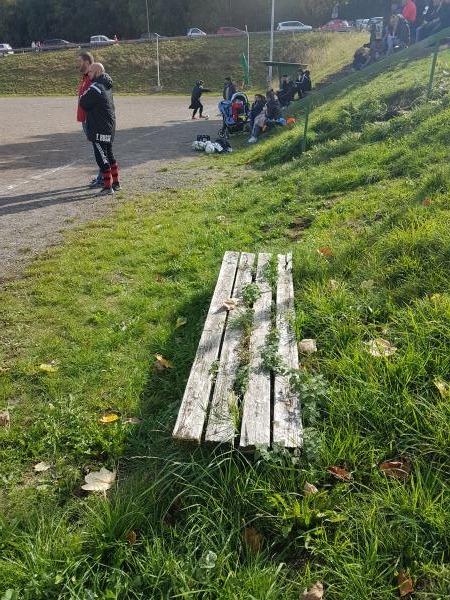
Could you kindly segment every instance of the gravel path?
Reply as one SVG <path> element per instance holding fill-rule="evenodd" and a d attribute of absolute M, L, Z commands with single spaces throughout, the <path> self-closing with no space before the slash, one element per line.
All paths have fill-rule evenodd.
<path fill-rule="evenodd" d="M 189 145 L 198 133 L 207 133 L 215 140 L 220 125 L 215 99 L 207 99 L 205 105 L 213 117 L 210 121 L 192 121 L 188 110 L 189 98 L 152 96 L 148 97 L 115 97 L 118 128 L 114 145 L 115 154 L 120 166 L 123 192 L 115 197 L 98 199 L 86 185 L 95 174 L 96 168 L 91 145 L 87 142 L 75 117 L 76 98 L 0 98 L 0 113 L 2 117 L 2 136 L 0 150 L 0 280 L 17 276 L 33 256 L 47 247 L 60 242 L 63 230 L 104 215 L 129 195 L 135 195 L 167 188 L 201 185 L 210 175 L 204 171 L 183 167 L 182 163 L 196 158 Z M 179 164 L 178 168 L 170 168 L 175 163 Z"/>

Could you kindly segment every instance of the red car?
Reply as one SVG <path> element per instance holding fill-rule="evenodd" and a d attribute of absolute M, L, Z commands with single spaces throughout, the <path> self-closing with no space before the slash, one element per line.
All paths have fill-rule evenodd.
<path fill-rule="evenodd" d="M 246 32 L 235 27 L 220 27 L 217 32 L 217 35 L 226 36 L 247 36 Z"/>
<path fill-rule="evenodd" d="M 350 32 L 351 28 L 348 21 L 340 19 L 335 19 L 330 21 L 321 27 L 321 31 L 336 32 Z"/>

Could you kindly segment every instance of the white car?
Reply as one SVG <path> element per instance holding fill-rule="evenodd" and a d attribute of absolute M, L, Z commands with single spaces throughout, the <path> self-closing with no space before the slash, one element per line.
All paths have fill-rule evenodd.
<path fill-rule="evenodd" d="M 114 44 L 116 40 L 112 39 L 111 39 L 104 35 L 98 35 L 94 36 L 91 36 L 90 40 L 90 44 L 93 45 L 103 45 Z"/>
<path fill-rule="evenodd" d="M 312 31 L 312 27 L 303 23 L 299 21 L 287 21 L 278 23 L 276 30 L 282 32 L 286 31 L 289 32 L 301 32 Z"/>
<path fill-rule="evenodd" d="M 190 28 L 187 32 L 187 37 L 195 38 L 198 37 L 203 37 L 207 35 L 205 32 L 198 28 Z"/>
<path fill-rule="evenodd" d="M 4 56 L 3 57 L 14 54 L 14 52 L 9 44 L 5 43 L 0 43 L 0 55 Z"/>

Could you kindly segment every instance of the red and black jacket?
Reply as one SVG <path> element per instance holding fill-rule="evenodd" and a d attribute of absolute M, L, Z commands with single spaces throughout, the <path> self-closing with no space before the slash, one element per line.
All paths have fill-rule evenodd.
<path fill-rule="evenodd" d="M 80 102 L 81 108 L 87 112 L 87 117 L 86 121 L 87 127 L 87 137 L 92 142 L 112 142 L 114 138 L 116 121 L 112 90 L 113 83 L 111 77 L 105 73 L 101 75 L 92 82 L 90 86 L 80 98 Z"/>

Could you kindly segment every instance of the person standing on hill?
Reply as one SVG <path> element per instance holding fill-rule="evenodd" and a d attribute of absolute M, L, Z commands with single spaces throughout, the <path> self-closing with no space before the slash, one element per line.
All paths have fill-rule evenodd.
<path fill-rule="evenodd" d="M 88 75 L 89 68 L 94 61 L 92 54 L 88 52 L 83 52 L 78 55 L 77 63 L 78 69 L 82 76 L 78 91 L 77 121 L 81 123 L 84 134 L 87 136 L 87 127 L 86 123 L 87 115 L 86 111 L 80 106 L 80 98 L 91 85 L 91 81 Z M 91 181 L 90 186 L 92 189 L 97 188 L 101 188 L 103 185 L 103 175 L 102 170 L 99 170 L 97 176 Z"/>
<path fill-rule="evenodd" d="M 86 122 L 88 139 L 92 142 L 97 163 L 103 174 L 103 187 L 97 195 L 112 195 L 116 191 L 121 190 L 118 174 L 118 165 L 113 153 L 112 145 L 114 139 L 116 123 L 112 89 L 113 85 L 111 77 L 106 73 L 102 63 L 92 63 L 89 68 L 88 75 L 92 83 L 80 98 L 80 106 L 88 113 Z"/>
<path fill-rule="evenodd" d="M 402 0 L 403 9 L 402 11 L 402 15 L 408 22 L 410 26 L 414 26 L 416 22 L 417 14 L 417 9 L 415 4 L 413 0 Z"/>
<path fill-rule="evenodd" d="M 231 77 L 226 77 L 224 81 L 223 95 L 223 99 L 229 101 L 230 101 L 232 97 L 236 92 L 236 87 L 234 83 L 232 81 Z"/>
<path fill-rule="evenodd" d="M 203 105 L 200 101 L 201 95 L 202 97 L 203 92 L 208 92 L 211 90 L 203 87 L 204 80 L 199 80 L 194 86 L 191 95 L 191 103 L 189 109 L 193 109 L 192 119 L 195 120 L 196 118 L 197 110 L 199 113 L 199 118 L 201 119 L 203 118 L 208 119 L 208 117 L 203 115 Z"/>

